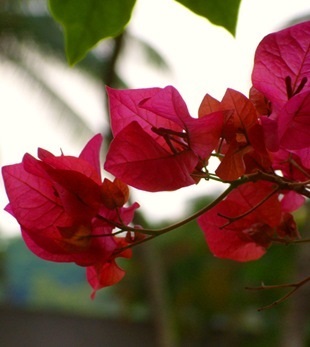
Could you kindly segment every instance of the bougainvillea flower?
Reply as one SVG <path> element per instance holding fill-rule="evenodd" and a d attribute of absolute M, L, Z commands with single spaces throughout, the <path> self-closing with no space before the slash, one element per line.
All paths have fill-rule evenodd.
<path fill-rule="evenodd" d="M 308 129 L 307 121 L 309 122 L 308 100 L 310 94 L 306 93 L 302 93 L 295 96 L 285 104 L 281 112 L 281 116 L 278 123 L 275 118 L 276 114 L 271 114 L 271 103 L 252 86 L 250 99 L 254 103 L 256 108 L 261 115 L 260 120 L 264 133 L 264 138 L 266 146 L 272 159 L 272 168 L 275 170 L 281 170 L 284 177 L 299 181 L 307 181 L 310 176 L 310 151 Z M 270 114 L 270 116 L 264 116 L 262 115 Z"/>
<path fill-rule="evenodd" d="M 223 180 L 228 181 L 232 181 L 245 174 L 251 173 L 258 170 L 271 171 L 271 161 L 264 142 L 264 137 L 263 130 L 259 122 L 256 109 L 253 103 L 245 96 L 241 93 L 232 89 L 227 89 L 226 93 L 221 101 L 216 101 L 208 95 L 204 98 L 199 111 L 201 112 L 207 109 L 215 111 L 226 111 L 224 122 L 217 152 L 221 159 L 221 163 L 216 170 L 216 174 Z"/>
<path fill-rule="evenodd" d="M 121 256 L 129 257 L 130 251 L 124 252 L 119 248 L 126 246 L 126 242 L 120 238 L 113 235 L 114 223 L 131 223 L 135 209 L 139 206 L 135 203 L 130 207 L 122 207 L 128 201 L 128 187 L 118 179 L 113 182 L 106 179 L 101 181 L 99 154 L 102 139 L 101 135 L 96 135 L 87 144 L 78 157 L 64 155 L 56 156 L 43 149 L 38 150 L 38 160 L 26 153 L 21 163 L 2 167 L 2 172 L 6 190 L 9 200 L 6 210 L 12 214 L 21 226 L 22 235 L 29 249 L 38 256 L 47 260 L 59 262 L 74 262 L 79 265 L 96 269 L 96 280 L 92 274 L 90 284 L 96 289 L 116 283 L 125 273 L 115 264 L 115 258 Z"/>
<path fill-rule="evenodd" d="M 198 222 L 205 235 L 206 240 L 211 252 L 216 256 L 222 258 L 226 258 L 238 261 L 245 261 L 256 260 L 265 254 L 266 250 L 272 243 L 272 238 L 276 236 L 291 238 L 296 238 L 298 234 L 295 222 L 290 212 L 294 209 L 298 208 L 303 201 L 299 199 L 299 195 L 295 193 L 281 203 L 280 196 L 272 182 L 260 181 L 255 183 L 250 182 L 242 185 L 235 189 L 222 201 L 210 210 L 198 218 Z"/>
<path fill-rule="evenodd" d="M 310 53 L 309 46 L 310 22 L 308 21 L 293 26 L 275 33 L 266 36 L 260 43 L 256 51 L 253 71 L 252 76 L 252 82 L 255 89 L 262 94 L 267 101 L 268 109 L 266 113 L 261 113 L 261 120 L 267 147 L 270 151 L 287 150 L 299 156 L 301 161 L 304 166 L 308 167 L 310 160 L 309 154 L 310 140 L 310 119 L 309 115 L 310 109 L 310 86 L 309 79 Z"/>
<path fill-rule="evenodd" d="M 301 158 L 309 157 L 309 153 L 304 154 L 299 151 L 296 153 L 292 152 L 282 149 L 281 149 L 276 152 L 271 153 L 272 157 L 273 167 L 276 170 L 280 170 L 285 178 L 299 182 L 309 181 L 310 175 L 310 167 L 306 167 L 302 161 Z M 303 161 L 306 163 L 308 161 Z"/>
<path fill-rule="evenodd" d="M 114 138 L 111 144 L 106 158 L 105 169 L 131 186 L 148 191 L 156 191 L 173 190 L 197 183 L 198 179 L 195 175 L 206 163 L 217 144 L 222 130 L 223 120 L 223 112 L 219 111 L 207 114 L 199 118 L 192 118 L 183 99 L 175 88 L 169 86 L 163 89 L 159 88 L 124 90 L 107 89 L 110 106 L 111 125 Z"/>
<path fill-rule="evenodd" d="M 252 79 L 253 86 L 265 96 L 272 104 L 272 111 L 277 112 L 282 109 L 285 103 L 291 98 L 301 92 L 310 92 L 310 84 L 308 80 L 309 76 L 310 56 L 309 48 L 310 20 L 265 36 L 258 46 L 255 55 Z"/>

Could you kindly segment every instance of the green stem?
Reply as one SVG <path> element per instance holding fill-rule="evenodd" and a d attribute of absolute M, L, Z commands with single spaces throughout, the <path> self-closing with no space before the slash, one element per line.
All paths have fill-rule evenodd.
<path fill-rule="evenodd" d="M 185 219 L 181 221 L 163 228 L 155 229 L 144 229 L 139 228 L 139 229 L 132 227 L 121 225 L 115 225 L 125 231 L 140 232 L 151 236 L 144 239 L 142 239 L 117 251 L 121 252 L 128 248 L 132 248 L 132 247 L 150 240 L 155 238 L 168 232 L 178 228 L 190 222 L 206 212 L 215 206 L 221 201 L 234 189 L 238 186 L 244 183 L 242 180 L 239 180 L 230 185 L 227 189 L 214 200 L 202 209 Z"/>

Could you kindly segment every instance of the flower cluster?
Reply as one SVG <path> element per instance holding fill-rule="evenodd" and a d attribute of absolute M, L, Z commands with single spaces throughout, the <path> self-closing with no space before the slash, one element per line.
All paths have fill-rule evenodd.
<path fill-rule="evenodd" d="M 24 157 L 22 163 L 4 166 L 2 172 L 9 201 L 6 210 L 16 218 L 20 225 L 23 238 L 29 249 L 38 256 L 44 259 L 57 262 L 73 262 L 86 268 L 88 281 L 95 291 L 105 286 L 111 285 L 119 281 L 125 272 L 116 265 L 115 257 L 131 257 L 131 250 L 127 247 L 129 243 L 125 237 L 116 237 L 112 232 L 118 223 L 127 224 L 132 221 L 135 209 L 139 206 L 136 203 L 129 207 L 122 207 L 127 202 L 129 190 L 127 186 L 116 178 L 113 182 L 107 179 L 101 180 L 99 157 L 99 152 L 102 140 L 101 135 L 96 135 L 87 144 L 78 157 L 62 155 L 57 157 L 42 148 L 38 150 L 39 161 L 27 153 Z"/>
<path fill-rule="evenodd" d="M 215 256 L 241 261 L 255 260 L 261 257 L 274 240 L 293 240 L 300 237 L 292 213 L 304 203 L 305 197 L 309 197 L 310 168 L 310 22 L 305 22 L 264 37 L 258 47 L 255 56 L 251 88 L 248 97 L 233 89 L 228 89 L 222 99 L 218 100 L 207 94 L 203 99 L 198 111 L 198 117 L 192 117 L 182 97 L 174 87 L 121 90 L 107 88 L 113 137 L 103 168 L 117 178 L 112 182 L 100 177 L 99 151 L 102 138 L 98 135 L 91 139 L 78 158 L 62 155 L 57 157 L 39 148 L 38 160 L 26 153 L 22 163 L 3 167 L 3 176 L 10 203 L 6 208 L 19 222 L 25 242 L 32 251 L 43 259 L 61 262 L 73 262 L 87 268 L 87 278 L 94 290 L 118 282 L 124 274 L 114 261 L 118 257 L 131 257 L 131 247 L 141 242 L 141 237 L 145 234 L 152 238 L 172 229 L 171 227 L 154 232 L 138 227 L 129 226 L 133 219 L 138 203 L 127 206 L 129 191 L 127 185 L 150 192 L 171 191 L 204 181 L 215 180 L 228 184 L 228 189 L 215 201 L 194 216 L 203 232 L 210 249 Z M 220 161 L 214 173 L 209 171 L 208 164 L 211 157 L 216 157 Z M 128 232 L 126 236 L 118 235 L 121 231 Z"/>
<path fill-rule="evenodd" d="M 256 52 L 252 80 L 253 85 L 248 97 L 229 88 L 220 102 L 207 94 L 200 105 L 197 118 L 191 117 L 181 96 L 173 87 L 130 90 L 116 90 L 108 89 L 113 138 L 105 164 L 105 169 L 132 186 L 149 191 L 172 190 L 194 184 L 200 180 L 217 178 L 236 187 L 220 203 L 200 216 L 198 222 L 204 232 L 211 251 L 217 256 L 242 261 L 257 259 L 263 255 L 266 249 L 276 237 L 291 239 L 299 236 L 291 213 L 305 201 L 303 195 L 309 196 L 306 186 L 310 178 L 310 82 L 310 57 L 309 46 L 310 22 L 306 22 L 266 36 L 259 45 Z M 208 172 L 208 161 L 211 155 L 218 157 L 220 161 L 214 175 Z M 294 186 L 292 182 L 306 182 Z M 282 173 L 281 180 L 277 173 L 279 169 Z"/>

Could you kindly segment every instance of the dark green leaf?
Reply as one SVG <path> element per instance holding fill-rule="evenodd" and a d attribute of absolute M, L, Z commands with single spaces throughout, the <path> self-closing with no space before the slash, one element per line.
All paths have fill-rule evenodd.
<path fill-rule="evenodd" d="M 72 65 L 82 59 L 90 49 L 102 39 L 116 36 L 121 33 L 130 19 L 132 10 L 136 0 L 50 0 L 49 3 L 51 12 L 53 16 L 64 28 L 66 45 L 66 52 L 68 61 Z"/>
<path fill-rule="evenodd" d="M 232 35 L 235 35 L 236 28 L 239 8 L 241 0 L 175 0 L 180 3 L 189 9 L 193 12 L 199 15 L 204 17 L 214 24 L 221 26 L 228 30 Z"/>

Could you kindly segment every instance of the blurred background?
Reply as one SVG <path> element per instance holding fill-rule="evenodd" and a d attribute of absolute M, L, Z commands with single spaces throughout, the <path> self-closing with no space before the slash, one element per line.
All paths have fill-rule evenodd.
<path fill-rule="evenodd" d="M 273 246 L 264 258 L 254 263 L 242 264 L 216 259 L 209 252 L 201 232 L 194 222 L 134 250 L 133 260 L 121 262 L 128 274 L 118 285 L 100 291 L 94 301 L 90 301 L 90 288 L 86 282 L 84 269 L 71 264 L 48 263 L 35 257 L 27 250 L 20 237 L 18 223 L 3 209 L 7 202 L 2 180 L 0 194 L 0 346 L 7 346 L 72 346 L 119 346 L 125 341 L 127 346 L 181 347 L 186 346 L 266 346 L 297 347 L 310 346 L 309 297 L 309 286 L 300 289 L 287 301 L 270 309 L 259 312 L 259 307 L 272 303 L 285 294 L 285 290 L 246 291 L 245 286 L 256 287 L 262 283 L 277 284 L 298 281 L 308 275 L 306 266 L 309 262 L 309 246 Z M 250 78 L 255 49 L 262 38 L 269 33 L 309 18 L 310 4 L 305 0 L 291 2 L 242 0 L 241 4 L 236 39 L 224 30 L 195 15 L 174 1 L 162 0 L 138 0 L 131 21 L 123 34 L 117 38 L 103 41 L 81 62 L 73 68 L 68 67 L 64 55 L 63 36 L 59 26 L 51 19 L 45 0 L 0 0 L 0 166 L 20 162 L 25 151 L 35 155 L 38 147 L 42 147 L 54 153 L 77 154 L 92 135 L 99 132 L 104 133 L 107 147 L 110 136 L 104 85 L 121 88 L 163 87 L 171 83 L 178 89 L 187 103 L 192 115 L 196 116 L 200 102 L 206 93 L 220 99 L 228 86 L 247 94 L 251 84 Z M 219 185 L 208 183 L 171 193 L 147 193 L 133 190 L 133 196 L 141 205 L 141 215 L 145 224 L 155 228 L 172 223 L 202 207 L 224 188 Z M 310 224 L 306 206 L 295 215 L 305 238 Z"/>

